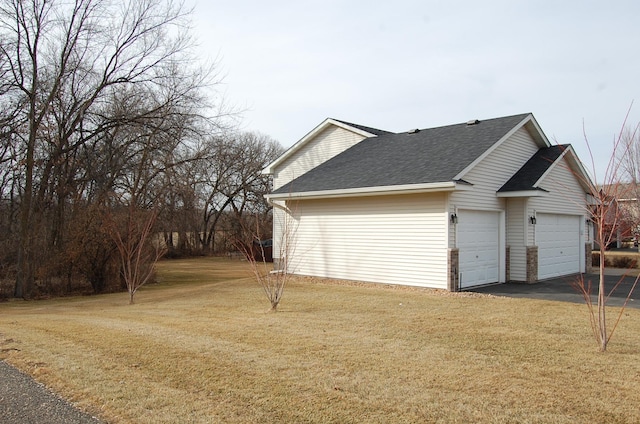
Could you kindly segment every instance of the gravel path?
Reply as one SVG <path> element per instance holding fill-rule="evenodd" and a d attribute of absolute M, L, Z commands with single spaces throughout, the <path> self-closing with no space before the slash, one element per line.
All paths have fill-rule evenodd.
<path fill-rule="evenodd" d="M 48 424 L 52 423 L 61 424 L 93 424 L 102 423 L 98 419 L 80 411 L 22 372 L 0 360 L 0 422 L 4 424 Z"/>

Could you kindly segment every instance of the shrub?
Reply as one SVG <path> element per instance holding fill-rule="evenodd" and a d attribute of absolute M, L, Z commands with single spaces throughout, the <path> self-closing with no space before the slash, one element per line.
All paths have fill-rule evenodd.
<path fill-rule="evenodd" d="M 634 258 L 626 256 L 617 256 L 612 258 L 612 266 L 616 268 L 625 268 L 629 269 L 632 268 L 636 268 L 637 262 L 638 261 Z"/>
<path fill-rule="evenodd" d="M 618 255 L 614 256 L 610 255 L 605 258 L 605 267 L 622 268 L 628 269 L 637 268 L 638 263 L 638 259 L 634 256 L 630 256 Z M 599 267 L 600 263 L 600 252 L 592 252 L 592 267 Z"/>

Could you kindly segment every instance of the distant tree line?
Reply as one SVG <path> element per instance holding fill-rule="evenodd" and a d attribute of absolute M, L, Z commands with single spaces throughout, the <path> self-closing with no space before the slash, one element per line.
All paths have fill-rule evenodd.
<path fill-rule="evenodd" d="M 216 91 L 215 67 L 198 67 L 189 35 L 189 11 L 170 0 L 0 0 L 0 235 L 0 280 L 12 282 L 12 296 L 23 297 L 70 292 L 85 284 L 95 292 L 123 288 L 123 245 L 142 251 L 162 247 L 171 255 L 219 253 L 232 245 L 234 238 L 240 237 L 243 220 L 260 218 L 268 229 L 271 210 L 262 197 L 270 187 L 270 179 L 259 171 L 282 151 L 280 145 L 265 135 L 233 131 Z M 152 222 L 154 237 L 142 237 L 139 229 Z"/>

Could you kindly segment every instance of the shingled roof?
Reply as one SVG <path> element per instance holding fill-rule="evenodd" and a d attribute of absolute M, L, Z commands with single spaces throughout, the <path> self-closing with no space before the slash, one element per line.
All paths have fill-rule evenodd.
<path fill-rule="evenodd" d="M 519 191 L 542 190 L 535 185 L 545 173 L 552 165 L 571 145 L 566 144 L 564 145 L 556 145 L 541 149 L 524 164 L 520 170 L 513 175 L 498 191 L 500 193 Z"/>
<path fill-rule="evenodd" d="M 273 194 L 281 194 L 416 184 L 451 182 L 462 171 L 525 119 L 530 114 L 521 114 L 512 116 L 458 124 L 397 134 L 384 132 L 379 135 L 364 140 L 285 185 L 274 191 Z"/>

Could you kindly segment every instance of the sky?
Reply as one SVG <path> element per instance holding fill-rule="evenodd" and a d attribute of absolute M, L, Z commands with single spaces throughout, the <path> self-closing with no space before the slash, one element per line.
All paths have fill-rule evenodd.
<path fill-rule="evenodd" d="M 588 170 L 595 171 L 595 180 L 602 181 L 613 143 L 628 114 L 627 124 L 634 127 L 640 120 L 640 2 L 636 0 L 583 1 L 565 0 L 412 1 L 408 0 L 382 1 L 320 1 L 186 0 L 194 9 L 194 30 L 202 60 L 215 60 L 223 80 L 219 88 L 228 104 L 242 111 L 241 130 L 262 132 L 288 148 L 328 117 L 395 132 L 433 127 L 531 112 L 552 143 L 571 143 Z"/>

